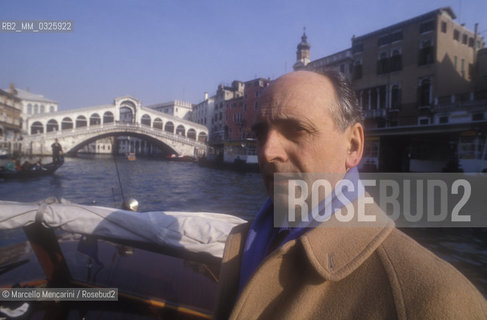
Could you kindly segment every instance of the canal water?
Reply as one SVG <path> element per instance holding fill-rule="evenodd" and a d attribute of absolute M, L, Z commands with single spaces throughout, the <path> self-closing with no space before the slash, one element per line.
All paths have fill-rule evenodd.
<path fill-rule="evenodd" d="M 139 203 L 139 211 L 201 211 L 231 214 L 250 220 L 256 213 L 265 200 L 265 189 L 258 173 L 243 173 L 199 167 L 194 163 L 164 161 L 139 158 L 135 161 L 129 161 L 122 157 L 115 158 L 99 156 L 90 157 L 67 158 L 65 164 L 53 175 L 25 181 L 0 181 L 0 200 L 28 202 L 40 200 L 50 197 L 62 198 L 76 203 L 120 208 L 122 201 L 122 193 L 124 198 L 136 198 Z M 461 270 L 487 298 L 487 231 L 480 229 L 410 229 L 404 231 L 435 253 Z M 1 242 L 7 241 L 4 237 L 0 236 Z"/>

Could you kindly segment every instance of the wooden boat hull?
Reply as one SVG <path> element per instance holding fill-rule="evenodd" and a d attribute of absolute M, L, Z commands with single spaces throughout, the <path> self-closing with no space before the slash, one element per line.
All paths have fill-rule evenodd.
<path fill-rule="evenodd" d="M 30 170 L 12 171 L 4 170 L 0 171 L 0 179 L 28 179 L 33 178 L 40 177 L 53 174 L 58 168 L 62 166 L 64 162 L 57 163 L 50 163 L 42 166 L 41 170 Z"/>

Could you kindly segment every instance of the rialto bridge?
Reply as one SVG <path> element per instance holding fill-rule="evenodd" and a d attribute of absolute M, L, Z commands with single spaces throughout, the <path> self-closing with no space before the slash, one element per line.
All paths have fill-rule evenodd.
<path fill-rule="evenodd" d="M 101 138 L 116 136 L 133 136 L 146 140 L 152 144 L 157 146 L 167 153 L 192 156 L 199 154 L 206 153 L 208 132 L 206 127 L 196 123 L 178 118 L 149 108 L 142 107 L 140 101 L 128 96 L 115 99 L 113 104 L 41 114 L 33 116 L 28 119 L 28 134 L 24 136 L 22 143 L 22 152 L 26 154 L 47 155 L 52 154 L 51 145 L 57 137 L 61 144 L 65 154 L 74 154 L 83 147 Z"/>

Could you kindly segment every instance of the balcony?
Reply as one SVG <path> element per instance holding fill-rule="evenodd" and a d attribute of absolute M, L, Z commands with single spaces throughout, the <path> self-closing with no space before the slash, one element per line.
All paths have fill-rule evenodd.
<path fill-rule="evenodd" d="M 462 110 L 465 111 L 469 111 L 484 110 L 487 105 L 487 91 L 482 91 L 480 92 L 474 92 L 458 94 L 451 95 L 439 97 L 435 99 L 435 103 L 431 110 L 434 112 L 447 112 L 458 111 Z"/>

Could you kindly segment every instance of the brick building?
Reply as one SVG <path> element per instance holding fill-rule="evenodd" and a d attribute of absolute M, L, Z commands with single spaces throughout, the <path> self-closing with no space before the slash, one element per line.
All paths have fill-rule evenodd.
<path fill-rule="evenodd" d="M 225 105 L 226 133 L 227 131 L 226 140 L 244 140 L 250 138 L 254 138 L 251 128 L 256 116 L 256 111 L 259 107 L 259 103 L 258 101 L 263 89 L 270 84 L 270 80 L 261 78 L 256 78 L 258 79 L 251 80 L 244 83 L 244 95 L 230 100 L 226 101 Z"/>

